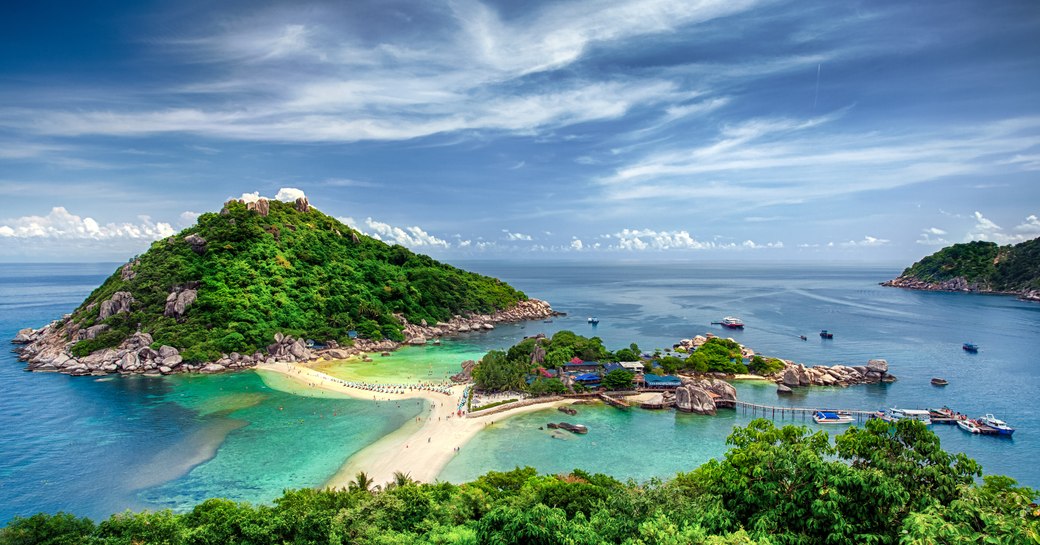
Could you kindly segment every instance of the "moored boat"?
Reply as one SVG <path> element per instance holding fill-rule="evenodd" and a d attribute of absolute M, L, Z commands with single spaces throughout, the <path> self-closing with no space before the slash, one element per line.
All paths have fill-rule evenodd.
<path fill-rule="evenodd" d="M 596 325 L 599 323 L 599 319 L 596 317 L 589 317 L 587 320 L 588 323 L 592 325 Z"/>
<path fill-rule="evenodd" d="M 961 420 L 966 420 L 967 416 L 961 413 L 954 411 L 948 407 L 945 406 L 938 409 L 930 408 L 929 411 L 930 418 L 933 424 L 953 424 Z"/>
<path fill-rule="evenodd" d="M 851 423 L 855 420 L 852 415 L 845 411 L 838 411 L 818 410 L 813 413 L 813 420 L 818 424 L 846 424 Z"/>
<path fill-rule="evenodd" d="M 906 409 L 890 408 L 887 413 L 892 420 L 902 420 L 906 419 L 911 420 L 916 420 L 928 425 L 932 424 L 929 410 L 911 409 Z"/>
<path fill-rule="evenodd" d="M 1002 420 L 998 419 L 992 414 L 986 414 L 986 415 L 977 419 L 978 423 L 994 429 L 998 435 L 1011 435 L 1014 433 L 1015 429 L 1009 426 Z"/>
<path fill-rule="evenodd" d="M 979 348 L 975 343 L 965 342 L 962 346 L 963 350 L 970 353 L 977 353 Z"/>
<path fill-rule="evenodd" d="M 741 329 L 745 326 L 742 320 L 736 317 L 726 317 L 719 323 L 724 327 L 731 329 Z"/>
<path fill-rule="evenodd" d="M 935 386 L 944 386 L 948 385 L 948 381 L 945 379 L 936 377 L 931 379 L 931 384 Z"/>
<path fill-rule="evenodd" d="M 968 419 L 959 420 L 955 423 L 959 428 L 969 433 L 976 434 L 982 433 L 982 431 L 978 424 L 974 420 Z"/>
<path fill-rule="evenodd" d="M 826 339 L 833 339 L 833 333 L 832 333 L 827 330 L 821 330 L 820 334 L 819 334 L 821 338 Z"/>

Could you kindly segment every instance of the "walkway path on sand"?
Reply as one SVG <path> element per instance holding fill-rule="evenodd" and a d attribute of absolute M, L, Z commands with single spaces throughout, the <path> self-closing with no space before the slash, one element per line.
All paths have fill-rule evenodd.
<path fill-rule="evenodd" d="M 410 423 L 380 439 L 352 456 L 326 484 L 330 487 L 345 487 L 362 470 L 377 484 L 384 484 L 392 480 L 394 472 L 400 471 L 421 482 L 434 482 L 441 471 L 465 444 L 482 429 L 513 416 L 570 403 L 572 401 L 556 401 L 551 403 L 530 405 L 488 415 L 469 418 L 457 416 L 456 408 L 466 386 L 452 386 L 451 395 L 425 390 L 412 390 L 402 394 L 378 393 L 348 386 L 342 380 L 298 364 L 290 363 L 258 364 L 257 370 L 275 372 L 311 388 L 326 390 L 369 401 L 386 400 L 424 399 L 429 402 L 429 411 L 419 417 L 419 421 Z"/>

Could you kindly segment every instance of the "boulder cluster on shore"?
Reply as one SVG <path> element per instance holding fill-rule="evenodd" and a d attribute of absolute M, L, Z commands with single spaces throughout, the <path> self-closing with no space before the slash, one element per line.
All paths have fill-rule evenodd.
<path fill-rule="evenodd" d="M 888 373 L 888 362 L 883 359 L 872 359 L 864 366 L 849 366 L 843 365 L 825 366 L 819 365 L 808 367 L 804 365 L 786 361 L 784 370 L 775 375 L 778 386 L 778 393 L 790 393 L 793 387 L 816 385 L 823 386 L 848 386 L 858 384 L 867 384 L 883 382 L 894 382 L 896 377 Z"/>
<path fill-rule="evenodd" d="M 399 316 L 404 328 L 405 342 L 356 339 L 353 346 L 341 347 L 336 341 L 329 341 L 319 350 L 309 349 L 304 340 L 276 333 L 272 344 L 251 354 L 227 353 L 214 362 L 186 363 L 176 347 L 163 345 L 155 348 L 152 336 L 148 333 L 136 332 L 116 347 L 99 350 L 85 356 L 75 357 L 71 350 L 78 341 L 95 337 L 100 331 L 76 330 L 68 315 L 39 329 L 28 328 L 20 330 L 13 340 L 20 360 L 28 362 L 27 369 L 32 371 L 59 372 L 73 375 L 136 374 L 170 374 L 186 372 L 214 373 L 253 367 L 262 363 L 311 361 L 319 358 L 342 359 L 368 352 L 384 352 L 393 350 L 405 344 L 422 346 L 431 338 L 454 336 L 463 333 L 495 329 L 493 324 L 541 319 L 557 314 L 546 301 L 530 299 L 492 314 L 457 315 L 447 322 L 411 324 Z M 134 301 L 120 292 L 100 305 L 99 312 L 101 319 L 116 312 L 125 312 Z M 167 305 L 171 312 L 182 312 L 190 302 L 181 301 L 194 295 L 185 289 L 173 296 Z"/>
<path fill-rule="evenodd" d="M 719 406 L 733 406 L 737 398 L 736 390 L 730 383 L 713 378 L 698 378 L 682 377 L 683 385 L 677 388 L 674 393 L 675 408 L 684 412 L 690 412 L 698 414 L 715 415 Z"/>

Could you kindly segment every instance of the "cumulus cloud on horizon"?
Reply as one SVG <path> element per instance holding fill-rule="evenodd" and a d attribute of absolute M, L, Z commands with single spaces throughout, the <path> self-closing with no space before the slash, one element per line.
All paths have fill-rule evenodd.
<path fill-rule="evenodd" d="M 666 230 L 658 231 L 647 229 L 638 230 L 625 228 L 620 232 L 604 236 L 604 238 L 617 239 L 615 249 L 634 251 L 657 250 L 705 250 L 718 249 L 722 250 L 749 249 L 783 248 L 783 243 L 779 241 L 760 244 L 748 239 L 741 243 L 722 243 L 714 241 L 702 241 L 695 238 L 687 230 L 680 230 L 670 231 Z"/>
<path fill-rule="evenodd" d="M 0 226 L 0 237 L 5 238 L 31 239 L 36 238 L 77 240 L 75 239 L 134 239 L 155 240 L 171 236 L 176 232 L 169 222 L 153 222 L 149 216 L 138 216 L 138 222 L 111 223 L 101 224 L 91 217 L 83 217 L 70 213 L 64 206 L 56 206 L 45 216 L 26 216 L 5 220 Z"/>
<path fill-rule="evenodd" d="M 1036 237 L 1040 232 L 1040 221 L 1035 214 L 1031 214 L 1020 224 L 1013 229 L 1018 233 L 1008 233 L 1000 226 L 986 217 L 980 211 L 975 211 L 973 216 L 975 223 L 965 238 L 965 242 L 975 241 L 977 240 L 995 242 L 1002 245 L 1019 243 Z"/>
<path fill-rule="evenodd" d="M 369 217 L 360 222 L 351 217 L 340 217 L 336 219 L 359 231 L 378 240 L 407 247 L 411 249 L 422 248 L 441 248 L 446 249 L 452 246 L 447 240 L 432 235 L 419 226 L 397 227 L 387 223 L 381 222 Z M 458 246 L 463 247 L 462 242 Z"/>
<path fill-rule="evenodd" d="M 270 200 L 276 200 L 284 202 L 293 202 L 298 198 L 306 198 L 305 192 L 297 188 L 288 187 L 284 187 L 279 189 L 273 198 L 260 195 L 259 191 L 244 193 L 238 199 L 246 203 L 257 202 L 261 197 Z"/>

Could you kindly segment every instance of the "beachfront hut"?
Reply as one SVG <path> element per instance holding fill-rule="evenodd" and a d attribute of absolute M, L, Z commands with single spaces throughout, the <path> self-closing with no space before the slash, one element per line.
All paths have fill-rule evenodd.
<path fill-rule="evenodd" d="M 669 389 L 674 389 L 679 387 L 683 384 L 678 377 L 669 375 L 659 375 L 648 374 L 643 377 L 647 388 L 650 389 L 658 389 L 662 390 Z"/>
<path fill-rule="evenodd" d="M 607 363 L 603 365 L 603 370 L 604 374 L 606 374 L 616 370 L 628 370 L 619 363 L 615 363 L 611 362 L 612 363 Z"/>

